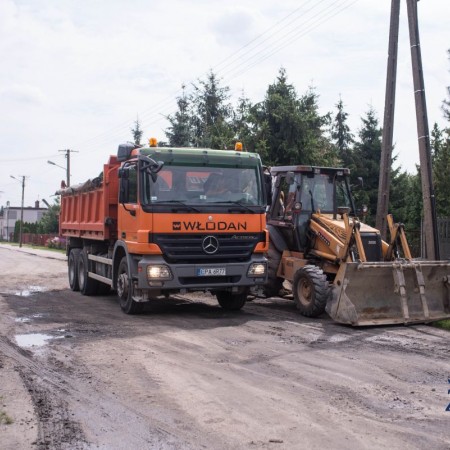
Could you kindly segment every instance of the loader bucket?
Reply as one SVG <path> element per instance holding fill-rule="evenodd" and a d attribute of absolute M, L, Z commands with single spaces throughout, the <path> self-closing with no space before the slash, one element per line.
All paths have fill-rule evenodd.
<path fill-rule="evenodd" d="M 358 326 L 397 324 L 424 323 L 450 318 L 450 262 L 438 261 L 393 261 L 391 262 L 343 263 L 340 268 L 332 286 L 332 297 L 328 303 L 326 309 L 331 318 L 338 322 Z"/>

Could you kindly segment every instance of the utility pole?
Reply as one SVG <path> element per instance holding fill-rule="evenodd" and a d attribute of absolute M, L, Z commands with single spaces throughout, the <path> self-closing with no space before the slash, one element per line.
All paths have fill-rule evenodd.
<path fill-rule="evenodd" d="M 23 237 L 23 221 L 24 201 L 25 180 L 26 176 L 21 176 L 22 180 L 23 181 L 21 181 L 17 178 L 11 175 L 10 177 L 20 182 L 21 182 L 22 187 L 21 211 L 21 215 L 19 233 L 20 237 L 19 238 L 19 247 L 22 247 Z"/>
<path fill-rule="evenodd" d="M 385 103 L 381 155 L 378 196 L 376 220 L 376 228 L 380 230 L 382 239 L 386 241 L 386 232 L 387 228 L 386 219 L 388 212 L 390 184 L 390 176 L 392 160 L 394 118 L 397 68 L 398 43 L 399 27 L 400 5 L 400 0 L 392 0 L 391 5 L 390 27 L 388 51 L 388 59 L 386 83 Z"/>
<path fill-rule="evenodd" d="M 66 182 L 68 188 L 70 185 L 70 153 L 74 152 L 78 152 L 79 151 L 69 149 L 65 149 L 63 150 L 58 150 L 59 152 L 63 152 L 65 153 L 66 163 Z"/>
<path fill-rule="evenodd" d="M 423 256 L 427 259 L 438 260 L 440 256 L 436 215 L 435 198 L 432 179 L 431 154 L 423 73 L 419 37 L 417 6 L 417 0 L 406 0 L 407 6 L 412 65 L 419 150 L 424 214 L 425 252 Z M 385 104 L 381 158 L 376 222 L 376 226 L 380 231 L 384 239 L 386 235 L 386 216 L 388 212 L 391 164 L 392 160 L 392 148 L 395 101 L 395 93 L 397 62 L 398 36 L 400 5 L 400 0 L 391 0 L 391 12 L 388 65 L 387 74 Z"/>
<path fill-rule="evenodd" d="M 425 247 L 425 259 L 440 260 L 435 198 L 432 175 L 431 150 L 429 135 L 426 101 L 419 35 L 417 7 L 417 0 L 407 0 L 408 19 L 411 51 L 413 79 L 415 99 L 417 128 L 420 160 L 424 217 Z"/>

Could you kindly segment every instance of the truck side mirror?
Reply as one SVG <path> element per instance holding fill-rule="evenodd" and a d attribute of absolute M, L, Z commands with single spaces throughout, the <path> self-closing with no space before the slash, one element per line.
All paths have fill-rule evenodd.
<path fill-rule="evenodd" d="M 121 179 L 120 178 L 119 194 L 119 203 L 128 203 L 129 201 L 129 184 L 128 171 L 125 170 L 126 176 L 123 172 Z M 119 169 L 122 170 L 124 169 Z M 120 177 L 120 173 L 119 176 Z"/>

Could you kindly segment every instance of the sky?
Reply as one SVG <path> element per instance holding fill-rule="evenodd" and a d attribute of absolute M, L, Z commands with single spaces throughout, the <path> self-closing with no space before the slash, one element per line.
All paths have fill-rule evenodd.
<path fill-rule="evenodd" d="M 99 175 L 109 156 L 116 153 L 119 144 L 133 139 L 131 131 L 138 117 L 145 141 L 152 136 L 165 141 L 166 117 L 176 111 L 176 99 L 185 84 L 187 92 L 211 70 L 221 79 L 222 86 L 229 86 L 233 104 L 243 94 L 255 103 L 263 100 L 269 85 L 274 83 L 282 66 L 300 96 L 313 86 L 319 96 L 320 113 L 336 112 L 335 106 L 341 95 L 352 131 L 356 136 L 363 117 L 370 107 L 374 108 L 382 125 L 383 117 L 391 1 L 387 0 L 241 0 L 237 1 L 187 0 L 0 0 L 0 206 L 21 206 L 22 177 L 25 176 L 24 206 L 34 206 L 36 200 L 56 201 L 54 195 L 65 175 L 66 160 L 64 150 L 71 148 L 71 185 L 76 184 Z M 444 126 L 441 107 L 450 83 L 450 63 L 447 52 L 450 47 L 450 0 L 422 0 L 418 4 L 420 38 L 430 130 L 435 122 Z M 406 0 L 401 0 L 401 7 L 394 139 L 397 164 L 412 173 L 419 161 L 406 5 Z"/>

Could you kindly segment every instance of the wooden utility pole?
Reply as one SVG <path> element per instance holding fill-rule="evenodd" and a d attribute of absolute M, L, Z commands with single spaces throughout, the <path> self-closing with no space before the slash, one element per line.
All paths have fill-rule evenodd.
<path fill-rule="evenodd" d="M 77 152 L 79 151 L 69 149 L 65 149 L 63 150 L 59 150 L 59 152 L 63 152 L 65 153 L 66 163 L 66 181 L 67 187 L 70 187 L 70 153 L 73 152 Z"/>
<path fill-rule="evenodd" d="M 388 213 L 390 182 L 390 176 L 392 160 L 394 118 L 395 106 L 396 83 L 397 67 L 398 43 L 399 27 L 400 5 L 400 0 L 392 0 L 391 5 L 390 27 L 388 51 L 388 59 L 386 83 L 385 102 L 381 155 L 379 181 L 376 221 L 376 228 L 380 230 L 382 238 L 386 240 L 386 232 L 387 228 L 386 219 Z"/>
<path fill-rule="evenodd" d="M 434 193 L 432 177 L 431 154 L 423 73 L 419 37 L 417 6 L 417 0 L 406 0 L 407 6 L 413 77 L 420 162 L 424 216 L 425 254 L 423 255 L 426 259 L 439 260 L 439 244 Z M 389 43 L 389 49 L 386 90 L 381 159 L 377 208 L 376 225 L 385 239 L 386 233 L 386 216 L 388 212 L 389 200 L 390 176 L 392 158 L 394 113 L 395 107 L 395 94 L 397 59 L 400 0 L 392 0 Z"/>
<path fill-rule="evenodd" d="M 424 216 L 425 256 L 426 259 L 439 260 L 439 244 L 436 211 L 435 198 L 432 175 L 431 150 L 428 123 L 425 90 L 423 73 L 418 25 L 417 0 L 407 0 L 407 5 L 413 77 L 416 111 L 416 115 L 420 162 Z"/>

